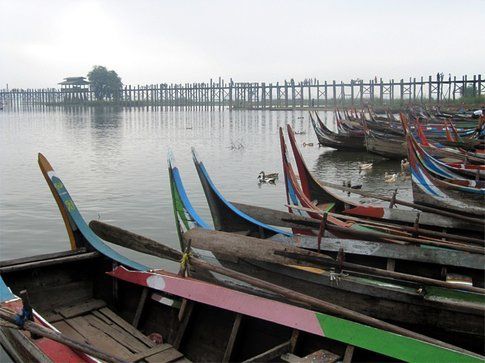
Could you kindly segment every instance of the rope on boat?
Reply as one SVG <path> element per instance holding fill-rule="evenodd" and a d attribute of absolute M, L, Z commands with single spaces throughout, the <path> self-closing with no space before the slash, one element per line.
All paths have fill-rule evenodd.
<path fill-rule="evenodd" d="M 186 275 L 187 267 L 189 263 L 192 256 L 191 249 L 191 241 L 190 238 L 183 253 L 180 262 L 180 266 L 179 275 L 185 277 Z"/>
<path fill-rule="evenodd" d="M 190 257 L 192 257 L 192 253 L 188 252 L 184 252 L 180 261 L 180 268 L 185 271 L 187 267 L 187 265 L 189 261 Z"/>

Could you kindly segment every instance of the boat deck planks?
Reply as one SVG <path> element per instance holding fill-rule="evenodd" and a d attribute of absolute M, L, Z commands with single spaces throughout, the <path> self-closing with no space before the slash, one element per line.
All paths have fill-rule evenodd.
<path fill-rule="evenodd" d="M 102 308 L 107 304 L 101 300 L 93 299 L 82 303 L 71 306 L 56 309 L 56 312 L 63 316 L 65 318 L 70 318 L 78 316 L 96 309 Z"/>
<path fill-rule="evenodd" d="M 97 310 L 95 310 L 91 312 L 92 315 L 98 318 L 106 323 L 106 324 L 111 325 L 116 325 L 115 323 L 106 316 Z"/>
<path fill-rule="evenodd" d="M 98 311 L 111 320 L 129 333 L 137 338 L 147 345 L 151 347 L 155 346 L 157 344 L 152 341 L 138 330 L 131 325 L 113 312 L 109 308 L 105 307 Z"/>
<path fill-rule="evenodd" d="M 106 334 L 120 343 L 129 349 L 134 352 L 140 352 L 145 350 L 148 348 L 146 344 L 142 343 L 141 341 L 124 331 L 115 324 L 109 325 L 94 316 L 89 314 L 85 316 L 86 319 L 89 323 L 91 325 L 102 331 Z"/>
<path fill-rule="evenodd" d="M 78 331 L 73 328 L 67 323 L 64 321 L 58 321 L 52 324 L 52 325 L 64 334 L 69 337 L 73 339 L 77 340 L 81 342 L 86 342 L 86 341 L 85 337 L 81 335 Z"/>
<path fill-rule="evenodd" d="M 88 343 L 103 351 L 116 354 L 119 357 L 127 360 L 131 357 L 132 353 L 128 349 L 105 333 L 89 324 L 85 317 L 81 316 L 72 318 L 66 320 L 67 325 L 68 324 L 88 341 Z"/>
<path fill-rule="evenodd" d="M 171 345 L 166 343 L 158 345 L 108 308 L 103 300 L 89 299 L 74 305 L 69 305 L 54 309 L 47 315 L 56 320 L 53 325 L 60 331 L 73 339 L 90 344 L 100 349 L 114 354 L 128 361 L 135 362 L 155 362 L 159 363 L 178 362 L 190 362 L 180 352 Z"/>
<path fill-rule="evenodd" d="M 178 351 L 175 348 L 171 347 L 170 348 L 152 356 L 146 358 L 145 360 L 150 363 L 165 363 L 172 362 L 181 358 L 183 358 L 183 354 Z"/>

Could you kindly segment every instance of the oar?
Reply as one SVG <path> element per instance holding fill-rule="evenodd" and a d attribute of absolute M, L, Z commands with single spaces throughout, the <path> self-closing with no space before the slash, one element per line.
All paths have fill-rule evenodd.
<path fill-rule="evenodd" d="M 335 314 L 345 318 L 381 329 L 405 336 L 476 357 L 480 359 L 485 359 L 485 357 L 452 345 L 397 326 L 349 309 L 276 285 L 244 274 L 224 267 L 210 264 L 196 257 L 190 257 L 190 264 L 201 269 L 219 273 L 262 289 L 270 291 L 293 301 L 316 307 L 331 314 Z M 112 243 L 144 253 L 164 258 L 180 261 L 184 257 L 182 253 L 151 239 L 102 222 L 93 220 L 89 224 L 90 228 L 101 238 Z"/>
<path fill-rule="evenodd" d="M 235 202 L 231 202 L 237 208 L 254 218 L 266 224 L 283 227 L 301 229 L 319 229 L 321 221 L 318 219 L 298 215 L 286 212 L 258 206 L 254 206 Z M 449 238 L 453 239 L 453 237 L 457 236 L 460 241 L 475 243 L 478 245 L 483 245 L 485 241 L 476 238 L 461 236 L 454 235 L 441 232 L 436 232 L 420 228 L 417 232 L 421 235 L 423 230 L 427 233 L 436 237 Z M 460 249 L 461 246 L 466 246 L 469 244 L 457 242 L 450 242 L 450 244 L 442 247 L 454 249 Z M 316 213 L 318 212 L 309 208 L 287 204 L 286 206 L 295 209 Z M 358 217 L 352 216 L 342 215 L 342 218 L 358 221 Z M 355 236 L 356 230 L 352 231 L 346 233 Z M 440 243 L 447 243 L 447 241 L 439 240 L 434 239 Z M 330 214 L 336 218 L 340 218 L 338 214 Z M 385 223 L 383 221 L 372 221 L 372 223 Z M 362 220 L 369 224 L 371 220 L 363 219 Z M 406 230 L 410 228 L 415 231 L 413 227 L 407 226 Z M 364 235 L 359 237 L 365 239 Z M 376 240 L 373 236 L 372 240 Z M 395 243 L 398 241 L 391 241 Z M 402 241 L 400 244 L 404 244 Z"/>
<path fill-rule="evenodd" d="M 340 263 L 336 262 L 332 263 L 325 259 L 320 259 L 319 256 L 309 256 L 304 254 L 302 255 L 295 253 L 283 251 L 275 251 L 275 254 L 287 257 L 292 257 L 300 261 L 305 261 L 317 263 L 320 263 L 324 266 L 341 267 L 347 271 L 351 271 L 360 272 L 373 275 L 375 276 L 402 280 L 403 281 L 413 282 L 423 284 L 430 286 L 434 286 L 458 290 L 467 291 L 480 294 L 485 295 L 485 289 L 473 286 L 448 282 L 425 277 L 387 270 L 377 268 L 353 263 L 345 262 Z M 483 309 L 485 312 L 485 307 Z"/>
<path fill-rule="evenodd" d="M 17 328 L 25 330 L 35 335 L 47 338 L 68 346 L 73 349 L 87 354 L 93 357 L 98 358 L 106 362 L 115 363 L 127 363 L 129 362 L 113 355 L 109 354 L 91 346 L 73 339 L 61 333 L 40 325 L 32 321 L 26 320 L 22 325 Z M 1 318 L 17 326 L 17 315 L 10 312 L 6 309 L 0 307 L 0 318 Z"/>
<path fill-rule="evenodd" d="M 485 240 L 476 238 L 459 235 L 430 230 L 425 228 L 419 227 L 418 231 L 413 227 L 409 226 L 387 223 L 379 221 L 375 221 L 371 219 L 366 219 L 343 214 L 333 213 L 328 213 L 337 218 L 342 219 L 371 224 L 377 226 L 387 227 L 392 228 L 397 228 L 401 230 L 406 232 L 413 233 L 417 232 L 420 235 L 425 235 L 435 237 L 450 239 L 456 241 L 461 241 L 475 244 L 485 246 Z"/>
<path fill-rule="evenodd" d="M 485 250 L 481 247 L 473 245 L 468 245 L 456 242 L 422 239 L 412 237 L 397 235 L 369 230 L 360 230 L 342 227 L 333 224 L 327 223 L 326 228 L 330 231 L 334 231 L 349 235 L 356 236 L 373 240 L 377 239 L 381 241 L 386 241 L 391 242 L 402 241 L 411 243 L 435 246 L 454 249 L 468 252 L 484 254 Z M 316 213 L 312 209 L 296 206 L 299 209 Z M 316 222 L 316 219 L 311 219 L 311 223 Z M 294 206 L 288 205 L 293 208 Z"/>
<path fill-rule="evenodd" d="M 448 242 L 452 243 L 460 241 L 468 242 L 482 246 L 485 246 L 485 240 L 481 239 L 453 234 L 445 233 L 422 228 L 416 229 L 413 227 L 377 221 L 370 219 L 366 219 L 349 215 L 328 212 L 328 215 L 343 220 L 359 222 L 359 224 L 363 223 L 377 227 L 398 229 L 404 232 L 415 233 L 419 233 L 419 235 L 451 239 L 456 241 L 441 241 L 444 242 Z M 284 205 L 290 208 L 310 212 L 323 214 L 325 212 L 299 206 L 288 204 Z"/>
<path fill-rule="evenodd" d="M 324 186 L 360 195 L 367 197 L 378 199 L 385 201 L 391 202 L 423 211 L 442 215 L 463 220 L 476 224 L 481 225 L 485 225 L 485 219 L 481 219 L 473 217 L 466 216 L 452 212 L 447 211 L 435 208 L 409 202 L 391 197 L 376 194 L 356 189 L 350 188 L 336 184 L 323 181 L 319 180 L 315 180 L 320 184 Z"/>

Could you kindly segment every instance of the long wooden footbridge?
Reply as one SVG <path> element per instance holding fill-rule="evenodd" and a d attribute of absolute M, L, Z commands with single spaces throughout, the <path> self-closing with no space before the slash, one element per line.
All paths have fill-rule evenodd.
<path fill-rule="evenodd" d="M 368 102 L 376 104 L 391 104 L 397 101 L 418 103 L 429 102 L 444 102 L 459 99 L 465 95 L 474 97 L 485 95 L 485 75 L 457 76 L 438 74 L 434 76 L 396 80 L 392 79 L 386 81 L 376 78 L 366 81 L 355 79 L 348 82 L 322 81 L 311 79 L 297 82 L 293 80 L 273 83 L 235 82 L 231 79 L 228 83 L 220 78 L 216 81 L 212 80 L 206 83 L 177 84 L 125 85 L 114 98 L 101 103 L 111 103 L 126 106 L 161 106 L 167 108 L 196 108 L 211 109 L 228 107 L 232 109 L 293 109 L 334 107 L 340 105 L 360 105 Z M 100 103 L 95 98 L 94 92 L 88 88 L 80 89 L 20 89 L 0 90 L 0 102 L 7 107 L 16 107 L 36 105 L 90 105 Z"/>

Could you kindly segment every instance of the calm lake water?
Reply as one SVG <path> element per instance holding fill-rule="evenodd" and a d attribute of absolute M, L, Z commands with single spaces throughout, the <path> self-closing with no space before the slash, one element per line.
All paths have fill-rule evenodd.
<path fill-rule="evenodd" d="M 401 180 L 394 184 L 385 183 L 382 175 L 401 171 L 399 162 L 388 161 L 368 153 L 343 152 L 317 147 L 317 141 L 306 112 L 274 111 L 170 111 L 158 109 L 56 108 L 43 108 L 20 111 L 0 110 L 0 259 L 18 258 L 35 254 L 67 250 L 69 245 L 63 222 L 55 202 L 37 164 L 37 155 L 40 151 L 46 156 L 69 191 L 78 208 L 86 220 L 98 219 L 178 247 L 171 202 L 166 159 L 169 148 L 173 151 L 190 198 L 205 220 L 212 221 L 191 157 L 190 148 L 195 147 L 217 187 L 228 199 L 284 210 L 286 201 L 282 179 L 275 185 L 258 185 L 257 178 L 260 171 L 282 173 L 278 129 L 288 123 L 297 131 L 306 132 L 297 136 L 298 143 L 314 143 L 313 147 L 302 147 L 303 155 L 308 164 L 321 179 L 339 183 L 350 178 L 353 184 L 363 184 L 364 189 L 388 193 L 398 186 L 400 198 L 410 198 L 410 181 Z M 162 264 L 161 260 L 131 253 L 132 257 L 154 266 Z M 359 174 L 358 162 L 374 162 L 374 168 L 369 173 Z M 332 124 L 332 115 L 321 112 L 322 117 Z"/>

